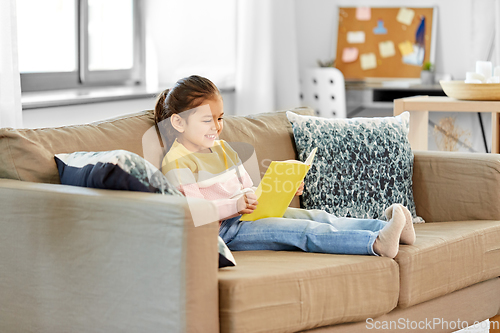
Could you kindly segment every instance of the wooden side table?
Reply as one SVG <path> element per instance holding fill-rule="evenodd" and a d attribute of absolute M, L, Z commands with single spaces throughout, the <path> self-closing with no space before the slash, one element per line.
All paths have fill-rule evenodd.
<path fill-rule="evenodd" d="M 472 101 L 458 100 L 447 97 L 427 96 L 414 96 L 416 97 L 403 98 L 394 100 L 394 115 L 398 115 L 405 111 L 410 111 L 410 124 L 409 139 L 412 149 L 417 150 L 427 150 L 428 144 L 428 112 L 487 112 L 491 113 L 492 125 L 492 142 L 491 153 L 500 153 L 500 101 Z"/>

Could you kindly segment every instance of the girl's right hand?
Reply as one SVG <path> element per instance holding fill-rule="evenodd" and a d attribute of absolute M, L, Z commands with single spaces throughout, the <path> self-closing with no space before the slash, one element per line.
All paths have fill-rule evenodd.
<path fill-rule="evenodd" d="M 255 210 L 258 203 L 256 194 L 255 193 L 249 192 L 250 193 L 246 193 L 241 197 L 239 198 L 237 202 L 238 212 L 240 214 L 249 214 L 253 212 Z"/>

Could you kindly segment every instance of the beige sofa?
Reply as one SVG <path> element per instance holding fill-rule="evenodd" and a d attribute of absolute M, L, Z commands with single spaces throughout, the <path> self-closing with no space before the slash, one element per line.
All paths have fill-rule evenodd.
<path fill-rule="evenodd" d="M 428 223 L 415 225 L 418 240 L 411 246 L 402 246 L 395 260 L 380 257 L 261 251 L 234 252 L 237 267 L 217 268 L 217 223 L 194 227 L 185 198 L 144 193 L 91 189 L 61 185 L 53 157 L 55 153 L 124 149 L 143 155 L 142 136 L 153 127 L 152 112 L 146 111 L 133 115 L 88 125 L 32 130 L 0 129 L 0 296 L 0 332 L 323 332 L 406 331 L 450 332 L 497 315 L 500 309 L 500 156 L 492 154 L 470 154 L 415 151 L 413 183 L 417 211 Z M 282 111 L 245 117 L 227 116 L 222 138 L 230 142 L 246 142 L 254 145 L 261 171 L 265 170 L 266 161 L 296 158 L 291 127 Z M 212 203 L 200 199 L 197 206 L 202 211 L 213 210 Z M 311 114 L 310 109 L 296 109 L 303 114 Z"/>

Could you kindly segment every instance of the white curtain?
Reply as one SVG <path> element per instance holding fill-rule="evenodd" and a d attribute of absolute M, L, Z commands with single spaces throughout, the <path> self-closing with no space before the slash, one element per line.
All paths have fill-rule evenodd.
<path fill-rule="evenodd" d="M 21 94 L 20 78 L 18 66 L 17 47 L 16 5 L 16 0 L 1 0 L 0 3 L 0 128 L 8 127 L 17 128 L 22 127 L 22 117 Z"/>
<path fill-rule="evenodd" d="M 238 0 L 237 7 L 237 53 L 236 76 L 236 114 L 244 115 L 291 108 L 299 106 L 299 75 L 295 20 L 295 2 L 287 0 Z"/>
<path fill-rule="evenodd" d="M 470 14 L 471 20 L 471 46 L 470 55 L 472 68 L 468 69 L 468 71 L 475 71 L 475 62 L 478 60 L 487 61 L 495 34 L 495 3 L 499 0 L 482 0 L 480 1 L 475 1 L 471 2 L 471 10 Z M 493 47 L 494 51 L 490 59 L 496 67 L 496 45 Z"/>

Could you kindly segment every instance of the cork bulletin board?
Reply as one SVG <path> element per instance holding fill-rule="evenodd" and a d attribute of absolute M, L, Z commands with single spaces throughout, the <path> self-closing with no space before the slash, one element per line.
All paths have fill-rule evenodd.
<path fill-rule="evenodd" d="M 423 63 L 429 61 L 434 64 L 437 8 L 411 7 L 340 7 L 338 20 L 337 47 L 335 67 L 339 69 L 347 80 L 352 79 L 356 80 L 368 78 L 419 78 Z"/>

